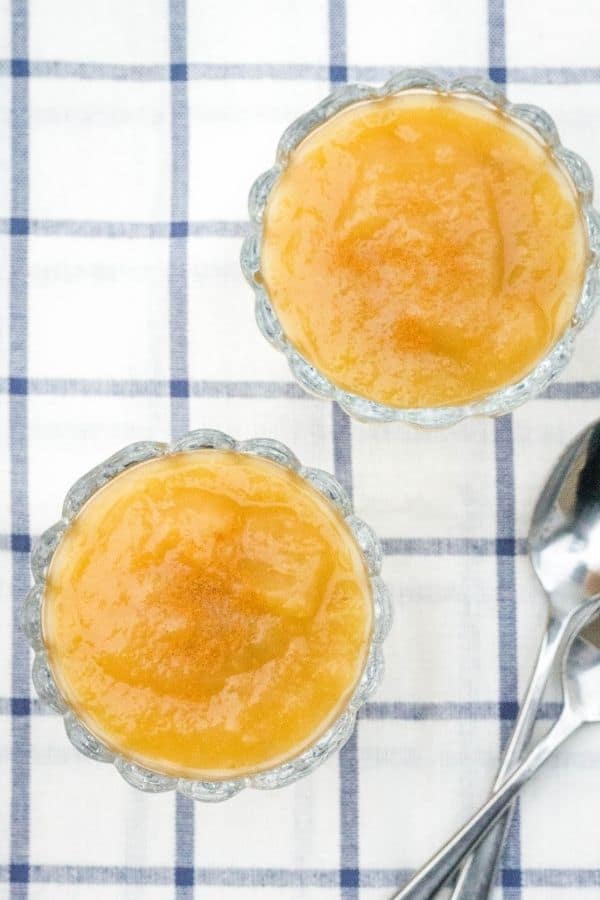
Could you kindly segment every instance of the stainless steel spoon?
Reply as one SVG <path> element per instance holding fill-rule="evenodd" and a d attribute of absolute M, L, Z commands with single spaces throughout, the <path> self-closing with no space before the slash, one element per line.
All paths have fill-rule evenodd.
<path fill-rule="evenodd" d="M 596 421 L 586 428 L 563 452 L 549 478 L 535 508 L 529 532 L 529 553 L 534 570 L 548 595 L 549 611 L 547 630 L 542 641 L 537 661 L 510 740 L 506 748 L 494 787 L 502 783 L 518 762 L 530 738 L 536 716 L 548 678 L 564 645 L 571 618 L 581 605 L 600 590 L 600 421 Z M 510 809 L 480 845 L 463 867 L 450 900 L 486 900 L 493 886 L 497 867 L 511 817 Z"/>
<path fill-rule="evenodd" d="M 481 808 L 402 890 L 395 894 L 392 900 L 429 900 L 443 884 L 461 861 L 483 837 L 528 780 L 559 746 L 584 723 L 600 722 L 600 650 L 582 639 L 571 640 L 600 607 L 600 595 L 590 600 L 572 619 L 567 645 L 568 649 L 563 662 L 563 707 L 560 717 L 546 736 L 542 738 L 525 759 L 491 796 Z"/>

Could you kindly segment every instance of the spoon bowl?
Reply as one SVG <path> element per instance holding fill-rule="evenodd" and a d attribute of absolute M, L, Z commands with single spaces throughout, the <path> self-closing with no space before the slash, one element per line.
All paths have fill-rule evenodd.
<path fill-rule="evenodd" d="M 595 422 L 583 431 L 567 448 L 559 459 L 536 505 L 532 519 L 529 537 L 529 551 L 532 564 L 538 578 L 548 594 L 551 605 L 565 615 L 600 590 L 600 423 Z"/>

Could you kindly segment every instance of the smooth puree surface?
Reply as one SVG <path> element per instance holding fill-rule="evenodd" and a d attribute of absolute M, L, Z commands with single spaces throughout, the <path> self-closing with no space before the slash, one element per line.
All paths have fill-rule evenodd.
<path fill-rule="evenodd" d="M 523 377 L 545 354 L 567 326 L 581 288 L 587 255 L 583 222 L 571 182 L 534 135 L 481 101 L 417 92 L 355 105 L 333 117 L 302 141 L 270 195 L 265 212 L 261 261 L 262 276 L 285 333 L 297 349 L 340 388 L 389 405 L 413 408 L 470 402 Z"/>
<path fill-rule="evenodd" d="M 44 601 L 43 626 L 52 668 L 61 690 L 90 729 L 117 751 L 159 771 L 187 777 L 228 777 L 266 768 L 303 750 L 326 730 L 345 705 L 364 668 L 371 630 L 371 588 L 363 560 L 345 521 L 332 505 L 295 473 L 267 460 L 234 452 L 207 449 L 158 458 L 123 472 L 89 500 L 64 536 L 52 559 Z"/>

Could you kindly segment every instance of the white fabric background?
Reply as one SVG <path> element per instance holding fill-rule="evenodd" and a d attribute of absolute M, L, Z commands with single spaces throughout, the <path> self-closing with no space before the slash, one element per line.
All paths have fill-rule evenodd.
<path fill-rule="evenodd" d="M 436 0 L 187 0 L 39 0 L 1 0 L 0 5 L 0 898 L 147 900 L 192 896 L 215 900 L 384 899 L 483 798 L 492 779 L 543 628 L 545 607 L 524 552 L 528 519 L 549 467 L 570 437 L 600 413 L 599 317 L 589 326 L 563 379 L 541 399 L 499 421 L 470 421 L 441 434 L 352 424 L 329 404 L 304 397 L 293 385 L 283 361 L 260 337 L 253 320 L 251 292 L 240 275 L 238 257 L 250 184 L 271 162 L 279 135 L 289 122 L 329 91 L 331 80 L 381 80 L 405 64 L 487 74 L 506 82 L 511 100 L 538 102 L 555 117 L 564 141 L 600 172 L 599 8 L 593 0 L 465 0 L 459 6 Z M 388 677 L 366 709 L 350 747 L 305 781 L 281 793 L 246 793 L 217 808 L 136 793 L 113 772 L 78 756 L 63 736 L 60 720 L 30 701 L 29 658 L 15 618 L 27 585 L 29 540 L 57 518 L 63 495 L 77 476 L 122 445 L 143 438 L 165 439 L 189 427 L 220 427 L 240 437 L 269 435 L 287 442 L 306 464 L 333 470 L 352 488 L 357 510 L 386 540 L 384 575 L 393 590 L 397 618 L 387 646 Z M 524 793 L 494 900 L 590 900 L 600 892 L 600 729 L 590 729 L 573 740 Z M 557 691 L 547 698 L 542 729 L 556 712 Z"/>

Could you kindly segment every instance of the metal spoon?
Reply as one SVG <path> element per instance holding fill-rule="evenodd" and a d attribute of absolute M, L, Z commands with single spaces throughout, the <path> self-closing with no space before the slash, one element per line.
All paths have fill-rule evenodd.
<path fill-rule="evenodd" d="M 600 595 L 587 602 L 587 606 L 571 619 L 571 628 L 563 665 L 563 691 L 564 703 L 561 715 L 553 727 L 480 809 L 404 888 L 394 895 L 393 900 L 429 900 L 461 861 L 482 838 L 532 775 L 567 738 L 584 723 L 600 722 L 600 650 L 586 641 L 578 639 L 571 643 L 572 639 L 589 619 L 600 607 Z"/>
<path fill-rule="evenodd" d="M 563 452 L 549 478 L 535 508 L 529 532 L 529 553 L 534 570 L 548 595 L 549 611 L 547 630 L 542 641 L 537 661 L 510 740 L 506 748 L 494 787 L 498 787 L 516 765 L 530 739 L 536 716 L 548 678 L 564 645 L 571 617 L 589 597 L 600 591 L 600 421 L 596 421 L 586 428 Z M 450 900 L 486 900 L 493 886 L 497 867 L 511 817 L 510 809 L 464 865 Z"/>

